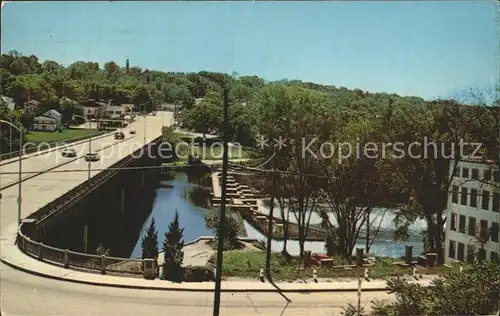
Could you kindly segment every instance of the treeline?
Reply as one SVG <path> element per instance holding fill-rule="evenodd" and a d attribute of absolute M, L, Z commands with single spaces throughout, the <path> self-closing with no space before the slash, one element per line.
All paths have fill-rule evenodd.
<path fill-rule="evenodd" d="M 270 174 L 256 173 L 263 190 L 277 199 L 283 219 L 287 209 L 292 210 L 299 228 L 299 244 L 302 257 L 311 213 L 320 214 L 323 218 L 323 225 L 329 232 L 327 244 L 330 253 L 349 260 L 358 239 L 365 233 L 367 251 L 375 238 L 379 228 L 373 225 L 375 207 L 397 207 L 400 211 L 395 222 L 395 240 L 407 240 L 409 225 L 419 217 L 428 223 L 423 238 L 425 251 L 438 253 L 440 263 L 444 261 L 444 234 L 445 214 L 451 181 L 448 170 L 457 166 L 451 162 L 474 155 L 484 161 L 492 161 L 499 166 L 499 101 L 495 101 L 493 105 L 480 102 L 475 105 L 465 105 L 453 100 L 425 101 L 421 98 L 363 92 L 294 81 L 267 83 L 255 90 L 252 96 L 243 102 L 234 96 L 232 88 L 237 87 L 238 79 L 230 78 L 228 82 L 230 92 L 229 121 L 231 138 L 244 144 L 252 143 L 259 136 L 269 140 L 260 153 L 270 163 L 263 167 L 269 169 L 273 166 L 282 171 L 273 187 Z M 199 132 L 222 131 L 222 94 L 214 90 L 203 101 L 182 111 L 180 118 L 182 124 Z M 462 145 L 465 143 L 482 143 L 479 152 L 476 145 Z M 281 145 L 277 142 L 280 138 L 285 141 Z M 284 240 L 288 230 L 284 227 Z M 490 183 L 498 188 L 498 183 Z M 283 252 L 287 252 L 285 242 Z"/>

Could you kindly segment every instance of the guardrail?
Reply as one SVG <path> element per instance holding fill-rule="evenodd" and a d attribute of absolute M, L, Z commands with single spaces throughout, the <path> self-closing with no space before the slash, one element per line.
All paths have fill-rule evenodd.
<path fill-rule="evenodd" d="M 146 263 L 150 263 L 152 259 L 137 259 L 102 256 L 76 252 L 65 249 L 61 249 L 38 242 L 27 236 L 25 223 L 21 223 L 18 230 L 17 239 L 17 244 L 20 250 L 33 257 L 46 262 L 67 268 L 91 272 L 99 271 L 100 273 L 105 274 L 109 272 L 118 274 L 143 275 L 143 268 Z M 119 168 L 126 166 L 136 159 L 135 155 L 145 149 L 149 144 L 137 150 L 126 158 L 119 161 L 89 180 L 85 181 L 53 201 L 34 212 L 27 218 L 33 220 L 35 227 L 39 228 L 49 219 L 90 192 L 96 189 L 99 185 L 108 180 L 118 172 Z M 155 143 L 161 140 L 161 136 L 151 142 Z M 154 275 L 159 274 L 154 264 Z"/>
<path fill-rule="evenodd" d="M 48 143 L 49 147 L 42 149 L 35 145 L 35 146 L 11 152 L 0 154 L 0 161 L 14 158 L 19 156 L 20 154 L 25 155 L 40 151 L 54 148 L 59 146 L 63 144 L 69 144 L 77 142 L 88 139 L 89 137 L 93 137 L 91 138 L 102 136 L 111 133 L 108 131 L 104 131 L 96 133 L 89 136 L 83 136 L 70 139 L 63 141 L 59 141 Z"/>
<path fill-rule="evenodd" d="M 20 231 L 18 234 L 18 247 L 26 254 L 39 260 L 62 267 L 89 272 L 98 272 L 102 274 L 119 274 L 138 275 L 143 276 L 142 268 L 146 260 L 139 259 L 121 258 L 102 255 L 96 255 L 76 252 L 65 249 L 61 249 L 46 245 L 41 242 L 34 241 L 25 235 Z"/>

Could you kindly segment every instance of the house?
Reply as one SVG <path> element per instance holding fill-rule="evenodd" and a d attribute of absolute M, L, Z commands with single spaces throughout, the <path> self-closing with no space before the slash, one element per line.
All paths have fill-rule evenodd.
<path fill-rule="evenodd" d="M 83 110 L 83 115 L 89 118 L 90 119 L 96 118 L 102 115 L 105 108 L 106 108 L 107 104 L 102 102 L 100 102 L 93 100 L 87 100 L 89 101 L 82 102 Z"/>
<path fill-rule="evenodd" d="M 15 103 L 13 99 L 6 96 L 1 96 L 2 101 L 5 103 L 10 110 L 15 110 Z"/>
<path fill-rule="evenodd" d="M 500 245 L 499 241 L 500 209 L 500 167 L 492 163 L 481 161 L 462 160 L 458 162 L 453 172 L 454 163 L 452 162 L 450 170 L 451 183 L 446 214 L 445 252 L 445 261 L 449 263 L 456 261 L 471 263 L 475 260 L 475 253 L 480 260 L 499 261 Z M 485 236 L 483 245 L 477 240 L 480 235 Z"/>
<path fill-rule="evenodd" d="M 24 108 L 26 111 L 35 114 L 33 113 L 37 113 L 40 107 L 41 103 L 36 100 L 30 100 L 24 104 Z"/>
<path fill-rule="evenodd" d="M 47 111 L 41 115 L 34 118 L 33 129 L 33 130 L 46 131 L 55 131 L 60 129 L 62 125 L 62 115 L 58 112 L 57 111 L 52 109 Z"/>
<path fill-rule="evenodd" d="M 110 118 L 119 118 L 125 116 L 126 111 L 127 112 L 125 107 L 122 105 L 115 105 L 117 106 L 111 105 L 107 105 L 104 109 L 104 116 Z"/>

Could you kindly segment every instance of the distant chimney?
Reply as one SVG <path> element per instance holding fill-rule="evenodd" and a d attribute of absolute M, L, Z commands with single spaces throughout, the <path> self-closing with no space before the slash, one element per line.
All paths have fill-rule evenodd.
<path fill-rule="evenodd" d="M 126 71 L 128 74 L 129 70 L 129 60 L 127 57 L 126 62 Z"/>

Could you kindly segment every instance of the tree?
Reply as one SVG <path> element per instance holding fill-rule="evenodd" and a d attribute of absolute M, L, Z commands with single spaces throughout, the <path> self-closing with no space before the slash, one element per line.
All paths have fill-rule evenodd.
<path fill-rule="evenodd" d="M 409 315 L 427 315 L 431 316 L 450 315 L 491 315 L 498 311 L 498 302 L 500 283 L 499 264 L 490 262 L 483 262 L 474 265 L 471 269 L 466 269 L 462 272 L 452 272 L 432 281 L 430 287 L 424 287 L 419 284 L 411 284 L 400 279 L 393 279 L 388 281 L 389 292 L 396 294 L 396 302 L 387 305 L 374 301 L 371 315 L 384 316 Z"/>
<path fill-rule="evenodd" d="M 167 280 L 176 281 L 178 282 L 182 281 L 182 275 L 183 277 L 182 268 L 183 258 L 184 254 L 182 250 L 184 246 L 183 235 L 184 228 L 180 228 L 178 213 L 176 209 L 175 215 L 173 221 L 169 225 L 168 232 L 165 233 L 165 239 L 163 244 L 164 258 L 164 273 Z"/>
<path fill-rule="evenodd" d="M 149 226 L 146 231 L 141 243 L 142 251 L 142 259 L 148 258 L 149 259 L 153 259 L 157 260 L 158 256 L 158 233 L 155 224 L 154 218 L 153 217 Z"/>
<path fill-rule="evenodd" d="M 438 254 L 438 260 L 441 265 L 444 261 L 444 226 L 446 219 L 444 215 L 446 209 L 450 185 L 452 180 L 449 176 L 450 167 L 454 172 L 461 155 L 458 145 L 461 141 L 467 141 L 469 136 L 468 131 L 472 118 L 467 108 L 449 100 L 438 100 L 422 106 L 390 103 L 384 110 L 381 116 L 380 131 L 384 136 L 387 143 L 403 144 L 404 153 L 401 157 L 390 160 L 392 165 L 405 180 L 405 184 L 410 190 L 409 198 L 400 215 L 407 219 L 398 229 L 406 230 L 411 222 L 418 217 L 423 218 L 427 223 L 427 229 L 424 233 L 424 247 L 427 252 L 434 252 Z M 428 140 L 428 146 L 417 152 L 410 147 L 415 142 L 424 143 Z M 405 235 L 399 231 L 398 234 Z"/>
<path fill-rule="evenodd" d="M 210 228 L 215 230 L 217 237 L 222 231 L 224 234 L 224 250 L 228 250 L 233 249 L 241 247 L 238 240 L 238 234 L 242 232 L 243 227 L 241 219 L 238 214 L 234 212 L 229 209 L 226 209 L 226 217 L 224 223 L 226 224 L 222 227 L 219 226 L 220 210 L 215 208 L 211 208 L 205 215 L 205 219 L 206 227 Z"/>
<path fill-rule="evenodd" d="M 339 255 L 350 263 L 354 248 L 364 229 L 366 244 L 365 251 L 368 253 L 379 231 L 381 222 L 375 227 L 374 222 L 377 217 L 370 222 L 370 216 L 375 207 L 384 205 L 388 196 L 384 189 L 384 184 L 381 180 L 381 174 L 378 164 L 380 151 L 376 148 L 369 152 L 364 148 L 369 148 L 368 141 L 375 141 L 377 136 L 371 121 L 355 112 L 347 112 L 336 124 L 337 135 L 333 135 L 334 143 L 339 144 L 329 152 L 322 152 L 330 159 L 323 158 L 322 174 L 327 176 L 322 185 L 323 194 L 322 199 L 323 204 L 318 208 L 324 225 L 328 231 L 327 247 L 332 255 Z M 362 155 L 354 155 L 351 149 L 358 145 L 365 150 Z"/>
<path fill-rule="evenodd" d="M 317 156 L 303 152 L 303 141 L 307 139 L 306 143 L 315 139 L 320 141 L 309 147 L 313 151 L 318 152 L 321 140 L 325 140 L 325 131 L 331 131 L 331 116 L 327 116 L 329 103 L 324 94 L 296 87 L 287 87 L 279 85 L 273 85 L 263 89 L 255 101 L 257 103 L 259 127 L 259 134 L 268 139 L 286 139 L 286 146 L 278 149 L 274 148 L 266 148 L 263 152 L 269 156 L 276 155 L 279 159 L 277 168 L 294 174 L 288 175 L 282 182 L 289 198 L 289 210 L 295 219 L 298 226 L 298 233 L 300 264 L 303 258 L 305 242 L 307 238 L 312 213 L 316 211 L 319 188 L 318 178 L 305 175 L 308 174 L 319 174 L 319 161 Z"/>
<path fill-rule="evenodd" d="M 63 117 L 63 122 L 68 122 L 72 120 L 73 115 L 83 115 L 83 107 L 73 100 L 68 98 L 61 98 L 59 102 L 59 105 L 61 113 Z"/>
<path fill-rule="evenodd" d="M 204 100 L 189 110 L 186 110 L 182 112 L 181 120 L 185 126 L 203 134 L 204 139 L 211 128 L 218 129 L 221 123 L 222 117 L 222 107 L 220 103 L 220 98 L 217 104 L 213 99 L 211 100 Z"/>

